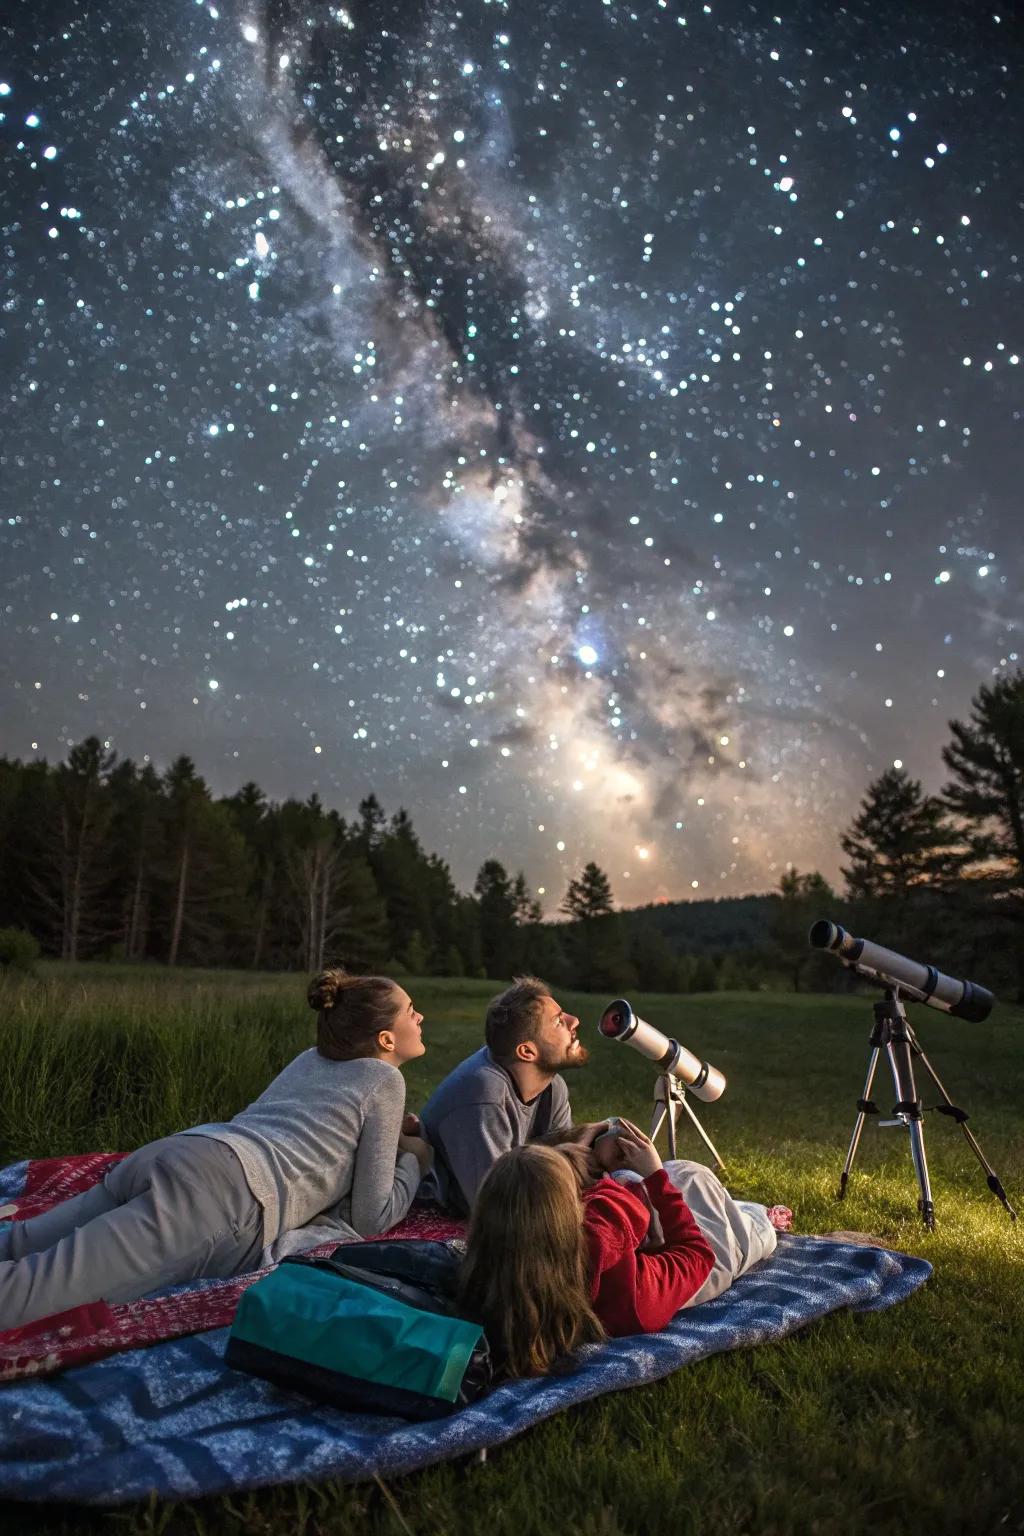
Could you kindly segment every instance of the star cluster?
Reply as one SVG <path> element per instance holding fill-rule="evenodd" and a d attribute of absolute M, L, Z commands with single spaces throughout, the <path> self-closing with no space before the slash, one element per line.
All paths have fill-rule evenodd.
<path fill-rule="evenodd" d="M 185 750 L 221 793 L 253 777 L 274 797 L 316 791 L 347 814 L 371 787 L 390 809 L 402 803 L 463 884 L 490 854 L 523 868 L 550 908 L 583 860 L 597 859 L 623 902 L 768 888 L 788 862 L 837 874 L 838 840 L 870 778 L 895 762 L 935 785 L 947 726 L 982 681 L 1019 663 L 1022 295 L 1020 50 L 1000 13 L 958 6 L 721 4 L 379 0 L 344 5 L 166 0 L 95 8 L 69 0 L 6 23 L 2 65 L 4 337 L 3 751 L 56 758 L 89 731 L 158 766 Z"/>

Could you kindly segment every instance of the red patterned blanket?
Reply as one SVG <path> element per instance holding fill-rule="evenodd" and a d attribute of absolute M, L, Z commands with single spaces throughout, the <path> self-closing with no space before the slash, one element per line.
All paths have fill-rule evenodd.
<path fill-rule="evenodd" d="M 0 1333 L 0 1382 L 52 1374 L 111 1354 L 225 1326 L 231 1323 L 242 1292 L 272 1266 L 226 1280 L 201 1282 L 175 1294 L 114 1305 L 98 1302 L 82 1306 Z M 22 1220 L 38 1214 L 94 1185 L 123 1154 L 97 1153 L 74 1157 L 35 1160 L 29 1163 L 23 1193 L 0 1208 L 0 1220 Z M 461 1235 L 463 1228 L 433 1206 L 413 1210 L 404 1221 L 382 1236 L 389 1238 L 443 1239 Z M 331 1241 L 311 1253 L 328 1253 L 337 1243 Z"/>

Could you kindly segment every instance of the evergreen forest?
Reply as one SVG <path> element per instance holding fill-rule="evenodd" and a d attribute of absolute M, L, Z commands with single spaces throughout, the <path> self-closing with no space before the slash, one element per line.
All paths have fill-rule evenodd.
<path fill-rule="evenodd" d="M 777 889 L 760 895 L 619 909 L 607 874 L 592 860 L 570 879 L 556 920 L 544 920 L 523 872 L 487 858 L 468 892 L 458 890 L 444 856 L 424 848 L 406 809 L 386 810 L 370 792 L 350 821 L 316 797 L 272 802 L 255 782 L 218 799 L 191 758 L 180 756 L 163 769 L 119 757 L 96 736 L 80 741 L 60 764 L 0 757 L 0 967 L 31 968 L 36 957 L 313 972 L 328 964 L 400 974 L 506 978 L 525 971 L 586 991 L 706 992 L 721 989 L 842 990 L 851 978 L 833 958 L 808 949 L 807 930 L 822 915 L 939 968 L 1024 1000 L 1024 671 L 979 688 L 967 720 L 950 722 L 943 790 L 930 795 L 903 768 L 889 768 L 870 784 L 848 827 L 838 833 L 844 886 L 835 891 L 819 872 L 787 868 Z"/>

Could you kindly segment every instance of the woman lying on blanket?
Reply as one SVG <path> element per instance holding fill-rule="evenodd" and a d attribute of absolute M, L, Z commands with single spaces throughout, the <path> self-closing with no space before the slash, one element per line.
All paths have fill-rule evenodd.
<path fill-rule="evenodd" d="M 480 1322 L 509 1376 L 545 1374 L 557 1359 L 588 1341 L 662 1329 L 680 1308 L 719 1293 L 735 1278 L 739 1239 L 724 1235 L 730 1220 L 722 1201 L 735 1205 L 711 1172 L 695 1164 L 672 1164 L 672 1173 L 686 1180 L 703 1208 L 714 1213 L 715 1247 L 703 1232 L 649 1137 L 627 1120 L 619 1120 L 613 1133 L 618 1145 L 591 1150 L 576 1143 L 555 1146 L 530 1143 L 500 1157 L 481 1186 L 472 1216 L 461 1283 L 461 1307 Z M 641 1181 L 632 1187 L 605 1176 L 602 1160 Z M 762 1253 L 751 1247 L 755 1260 L 774 1249 L 774 1231 L 765 1217 Z M 647 1248 L 652 1212 L 659 1224 L 660 1247 Z M 699 1170 L 703 1178 L 679 1170 Z"/>
<path fill-rule="evenodd" d="M 125 1302 L 163 1287 L 206 1277 L 228 1277 L 258 1267 L 262 1250 L 279 1236 L 330 1209 L 332 1220 L 349 1224 L 353 1236 L 372 1236 L 403 1219 L 433 1155 L 424 1139 L 404 1133 L 405 1084 L 399 1068 L 424 1053 L 420 1015 L 405 990 L 387 978 L 354 976 L 328 969 L 311 982 L 307 1000 L 317 1012 L 317 1044 L 292 1060 L 254 1103 L 227 1122 L 205 1124 L 149 1144 L 112 1167 L 100 1184 L 40 1215 L 0 1230 L 0 1330 L 93 1301 Z"/>

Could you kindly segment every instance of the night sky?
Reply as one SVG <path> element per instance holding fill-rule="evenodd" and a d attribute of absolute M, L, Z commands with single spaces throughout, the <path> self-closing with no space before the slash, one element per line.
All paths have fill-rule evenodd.
<path fill-rule="evenodd" d="M 948 719 L 965 715 L 977 686 L 1020 661 L 1023 565 L 1021 56 L 1010 16 L 961 4 L 786 5 L 411 0 L 349 5 L 23 1 L 0 31 L 3 400 L 1 752 L 56 761 L 86 733 L 160 767 L 187 751 L 218 794 L 254 777 L 273 798 L 316 792 L 348 817 L 371 788 L 391 812 L 402 803 L 465 888 L 487 855 L 523 870 L 550 912 L 584 860 L 603 865 L 622 904 L 774 887 L 787 862 L 838 875 L 838 842 L 871 778 L 896 762 L 938 789 Z"/>

